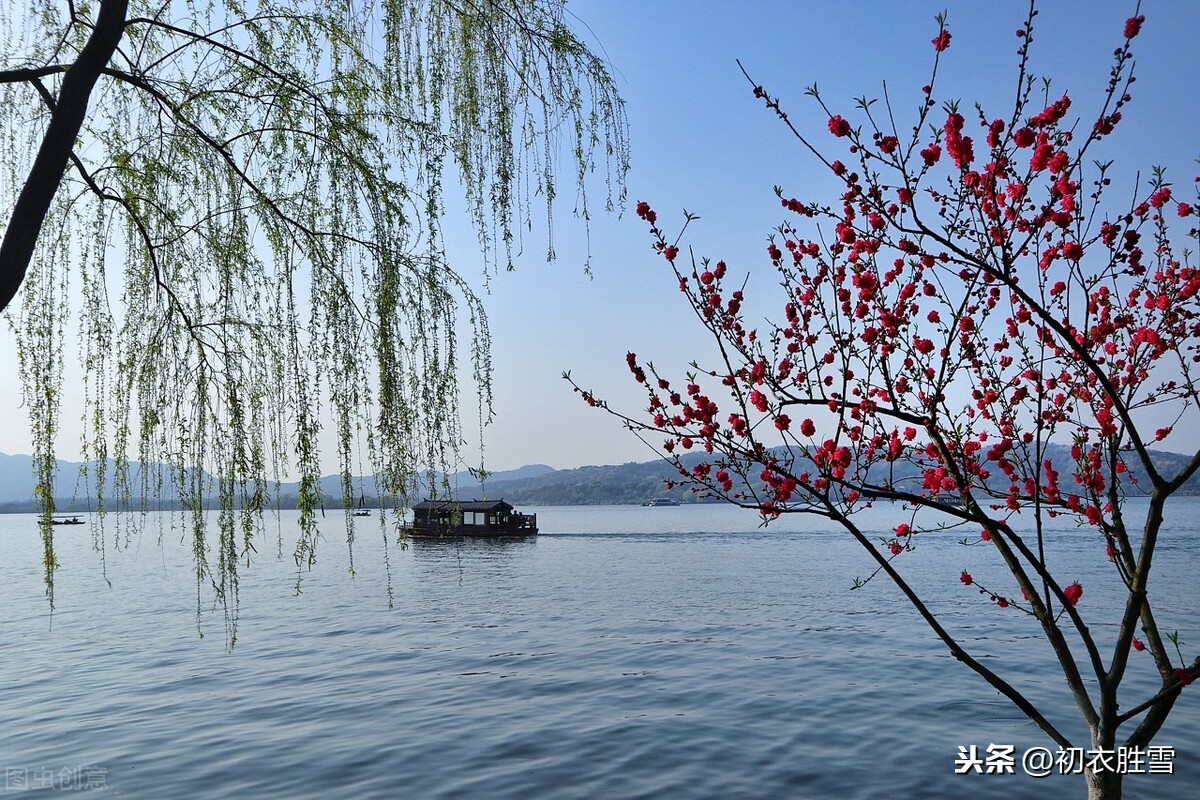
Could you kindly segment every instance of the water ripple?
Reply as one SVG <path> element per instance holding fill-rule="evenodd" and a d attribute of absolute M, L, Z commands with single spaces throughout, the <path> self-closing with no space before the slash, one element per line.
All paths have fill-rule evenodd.
<path fill-rule="evenodd" d="M 394 605 L 389 611 L 387 579 L 362 536 L 351 579 L 338 530 L 327 530 L 320 561 L 296 596 L 293 563 L 262 557 L 244 580 L 238 646 L 227 652 L 222 614 L 197 594 L 186 545 L 151 537 L 132 552 L 107 554 L 107 585 L 87 537 L 63 539 L 57 610 L 50 618 L 41 592 L 36 535 L 21 517 L 0 518 L 0 675 L 0 760 L 8 771 L 101 765 L 110 794 L 123 797 L 456 798 L 727 798 L 732 797 L 989 798 L 1082 794 L 1078 779 L 953 775 L 958 745 L 1009 742 L 1024 748 L 1046 740 L 1011 704 L 954 661 L 892 586 L 881 582 L 850 592 L 851 578 L 873 568 L 852 544 L 830 530 L 792 524 L 762 529 L 728 509 L 682 508 L 538 509 L 545 536 L 520 542 L 423 542 L 390 551 Z M 982 551 L 934 537 L 905 566 L 965 645 L 1048 709 L 1074 737 L 1083 733 L 1048 651 L 1018 615 L 979 614 L 978 601 L 954 579 Z M 1126 797 L 1190 796 L 1200 789 L 1200 705 L 1186 695 L 1156 741 L 1176 747 L 1176 774 L 1128 781 Z M 1194 557 L 1200 532 L 1192 527 L 1190 544 L 1160 548 L 1161 580 L 1186 595 L 1168 614 L 1171 629 L 1200 631 Z M 1051 554 L 1080 560 L 1088 614 L 1109 601 L 1098 580 L 1105 563 L 1086 567 L 1087 544 L 1064 533 Z M 1137 691 L 1151 691 L 1155 676 L 1138 673 L 1128 679 Z M 25 790 L 19 796 L 51 796 L 54 792 Z"/>

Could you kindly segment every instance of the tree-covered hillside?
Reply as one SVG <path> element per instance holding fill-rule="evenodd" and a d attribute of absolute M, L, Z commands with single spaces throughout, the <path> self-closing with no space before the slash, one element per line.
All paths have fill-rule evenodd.
<path fill-rule="evenodd" d="M 685 503 L 705 500 L 684 488 L 668 489 L 665 482 L 680 477 L 666 461 L 656 460 L 558 470 L 542 464 L 493 473 L 482 484 L 472 472 L 458 472 L 438 480 L 438 494 L 449 492 L 460 499 L 502 498 L 518 506 L 640 504 L 656 498 L 671 498 Z M 35 512 L 30 457 L 0 455 L 0 512 Z M 74 494 L 56 499 L 56 507 L 63 513 L 93 510 L 91 480 L 97 471 L 94 464 L 59 462 L 59 486 L 72 487 Z M 355 492 L 351 505 L 377 506 L 375 482 L 369 475 L 352 479 Z M 341 507 L 340 476 L 325 476 L 320 485 L 327 512 Z M 897 463 L 890 479 L 899 486 L 910 480 L 916 489 L 920 482 L 920 468 L 910 463 Z M 270 491 L 275 508 L 296 508 L 297 484 L 291 483 Z M 1155 456 L 1167 474 L 1177 472 L 1186 462 L 1187 456 L 1162 451 Z M 1047 454 L 1061 472 L 1066 473 L 1071 453 L 1067 446 L 1053 445 Z M 181 507 L 169 490 L 149 507 L 167 510 Z M 1194 478 L 1182 489 L 1184 494 L 1200 494 L 1200 479 Z M 685 457 L 684 464 L 689 467 L 703 459 L 698 454 Z M 1132 480 L 1140 483 L 1136 470 Z M 1135 485 L 1129 493 L 1138 494 Z"/>

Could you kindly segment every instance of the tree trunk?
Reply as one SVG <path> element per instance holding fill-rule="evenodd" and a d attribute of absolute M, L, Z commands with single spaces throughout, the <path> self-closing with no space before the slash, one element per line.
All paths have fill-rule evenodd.
<path fill-rule="evenodd" d="M 103 0 L 92 33 L 77 59 L 63 75 L 60 89 L 41 146 L 14 207 L 0 247 L 0 312 L 10 304 L 23 281 L 49 208 L 60 183 L 86 114 L 89 99 L 96 82 L 123 37 L 129 0 Z"/>
<path fill-rule="evenodd" d="M 1085 770 L 1085 779 L 1087 787 L 1087 800 L 1120 800 L 1122 793 L 1122 774 L 1114 771 L 1104 771 L 1094 772 L 1090 770 Z"/>

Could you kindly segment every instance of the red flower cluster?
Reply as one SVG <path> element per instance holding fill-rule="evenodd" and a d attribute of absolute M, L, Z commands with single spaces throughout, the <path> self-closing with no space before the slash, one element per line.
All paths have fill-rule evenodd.
<path fill-rule="evenodd" d="M 636 207 L 636 212 L 638 216 L 653 225 L 656 223 L 656 214 L 650 207 L 646 201 L 639 201 Z"/>
<path fill-rule="evenodd" d="M 1173 676 L 1183 685 L 1189 685 L 1195 680 L 1189 671 L 1181 668 L 1178 668 L 1173 671 Z"/>
<path fill-rule="evenodd" d="M 840 115 L 834 115 L 829 119 L 828 124 L 829 131 L 835 136 L 840 138 L 849 134 L 851 128 L 849 123 Z"/>
<path fill-rule="evenodd" d="M 1132 39 L 1138 35 L 1145 20 L 1145 15 L 1140 15 L 1127 19 L 1124 26 L 1124 35 L 1126 39 Z"/>
<path fill-rule="evenodd" d="M 1077 581 L 1068 586 L 1063 591 L 1063 593 L 1069 603 L 1073 606 L 1077 605 L 1078 602 L 1083 593 L 1083 588 Z"/>
<path fill-rule="evenodd" d="M 628 367 L 638 383 L 643 384 L 646 382 L 646 376 L 643 370 L 637 363 L 636 354 L 632 352 L 627 352 L 626 360 Z"/>
<path fill-rule="evenodd" d="M 942 29 L 936 37 L 931 41 L 936 51 L 941 52 L 945 51 L 949 46 L 951 38 L 951 34 L 947 29 Z"/>
<path fill-rule="evenodd" d="M 1156 190 L 1150 197 L 1148 201 L 1151 206 L 1156 209 L 1161 209 L 1171 197 L 1171 191 L 1170 187 L 1165 186 Z"/>
<path fill-rule="evenodd" d="M 989 147 L 995 147 L 999 146 L 1001 140 L 1000 138 L 1005 129 L 1005 125 L 1004 121 L 1000 119 L 996 119 L 991 122 L 988 127 L 987 143 Z"/>
<path fill-rule="evenodd" d="M 964 122 L 962 115 L 957 113 L 951 113 L 947 118 L 944 128 L 946 149 L 957 167 L 961 169 L 967 168 L 974 159 L 972 137 L 965 137 L 961 135 Z"/>
<path fill-rule="evenodd" d="M 965 585 L 970 585 L 973 583 L 973 579 L 972 575 L 965 570 L 961 572 L 960 581 Z"/>
<path fill-rule="evenodd" d="M 1051 127 L 1061 121 L 1069 109 L 1071 104 L 1069 96 L 1065 95 L 1029 119 L 1029 126 L 1033 128 L 1046 128 Z"/>

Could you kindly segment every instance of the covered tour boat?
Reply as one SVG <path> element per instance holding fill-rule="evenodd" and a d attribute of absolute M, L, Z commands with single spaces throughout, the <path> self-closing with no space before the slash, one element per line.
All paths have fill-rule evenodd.
<path fill-rule="evenodd" d="M 482 537 L 521 536 L 538 534 L 536 514 L 525 514 L 515 511 L 514 507 L 501 499 L 493 501 L 485 500 L 458 501 L 452 500 L 429 500 L 418 503 L 412 507 L 412 521 L 404 528 L 410 536 L 459 536 Z"/>

